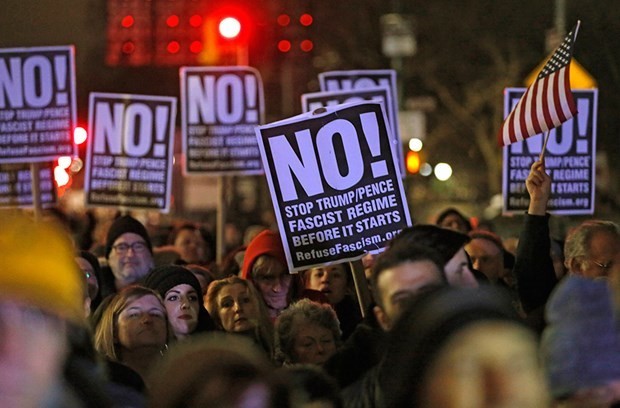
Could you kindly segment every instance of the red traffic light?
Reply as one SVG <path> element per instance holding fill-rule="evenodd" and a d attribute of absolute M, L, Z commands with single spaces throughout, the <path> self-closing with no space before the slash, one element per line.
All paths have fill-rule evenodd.
<path fill-rule="evenodd" d="M 76 145 L 80 145 L 86 141 L 87 139 L 87 132 L 85 128 L 79 126 L 74 128 L 73 137 L 75 146 Z"/>
<path fill-rule="evenodd" d="M 291 42 L 288 40 L 280 40 L 278 43 L 278 50 L 281 52 L 289 52 L 291 49 Z"/>
<path fill-rule="evenodd" d="M 228 16 L 221 19 L 218 25 L 218 29 L 221 36 L 228 39 L 233 39 L 239 36 L 241 32 L 241 23 L 237 18 Z"/>
<path fill-rule="evenodd" d="M 133 26 L 135 21 L 134 17 L 131 15 L 125 15 L 121 20 L 121 26 L 124 28 L 129 28 Z"/>

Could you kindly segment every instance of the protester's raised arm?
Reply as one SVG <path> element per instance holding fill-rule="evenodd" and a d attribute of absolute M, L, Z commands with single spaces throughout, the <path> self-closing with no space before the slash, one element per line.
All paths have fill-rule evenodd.
<path fill-rule="evenodd" d="M 525 182 L 530 198 L 530 202 L 526 216 L 525 214 L 523 229 L 520 235 L 513 272 L 516 277 L 519 296 L 522 306 L 534 328 L 540 330 L 544 324 L 542 317 L 542 312 L 549 295 L 557 282 L 550 253 L 549 215 L 546 211 L 551 192 L 551 178 L 545 171 L 544 162 L 536 161 L 532 166 L 529 174 Z"/>
<path fill-rule="evenodd" d="M 528 209 L 528 214 L 533 215 L 546 215 L 548 201 L 551 193 L 551 177 L 546 173 L 545 169 L 544 160 L 542 161 L 537 161 L 532 164 L 530 172 L 525 182 L 528 193 L 530 197 L 530 201 Z"/>

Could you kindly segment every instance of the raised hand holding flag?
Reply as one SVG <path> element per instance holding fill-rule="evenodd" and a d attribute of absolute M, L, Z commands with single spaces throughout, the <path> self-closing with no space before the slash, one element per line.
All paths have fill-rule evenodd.
<path fill-rule="evenodd" d="M 574 116 L 577 112 L 570 86 L 570 64 L 574 45 L 580 25 L 580 21 L 578 21 L 549 59 L 534 82 L 529 87 L 504 122 L 498 134 L 498 142 L 501 147 L 553 129 Z"/>

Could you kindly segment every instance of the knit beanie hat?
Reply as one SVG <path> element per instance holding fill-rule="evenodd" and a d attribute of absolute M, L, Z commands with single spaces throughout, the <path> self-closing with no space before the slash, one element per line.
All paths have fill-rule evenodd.
<path fill-rule="evenodd" d="M 200 303 L 202 303 L 202 290 L 199 281 L 191 271 L 184 267 L 179 265 L 167 265 L 154 268 L 146 277 L 144 280 L 143 285 L 156 291 L 164 298 L 166 293 L 175 286 L 182 284 L 190 285 L 199 295 L 200 299 Z"/>
<path fill-rule="evenodd" d="M 467 235 L 450 229 L 428 224 L 419 224 L 412 227 L 404 228 L 390 243 L 390 247 L 403 245 L 410 246 L 419 246 L 430 247 L 436 250 L 440 255 L 444 265 L 454 257 L 454 256 L 470 239 Z"/>
<path fill-rule="evenodd" d="M 134 233 L 142 237 L 145 241 L 151 253 L 152 253 L 152 246 L 150 238 L 144 225 L 134 218 L 128 215 L 124 215 L 116 219 L 109 228 L 106 241 L 105 254 L 106 258 L 108 258 L 115 241 L 124 233 Z"/>
<path fill-rule="evenodd" d="M 75 261 L 75 254 L 71 241 L 65 231 L 58 225 L 46 222 L 36 222 L 21 215 L 0 217 L 0 299 L 23 302 L 64 319 L 68 319 L 78 323 L 84 323 L 84 309 L 83 305 L 85 285 L 85 281 Z"/>
<path fill-rule="evenodd" d="M 178 285 L 185 284 L 189 285 L 195 290 L 198 295 L 199 310 L 197 331 L 208 330 L 215 328 L 213 321 L 204 307 L 202 289 L 198 280 L 190 270 L 180 265 L 167 265 L 154 268 L 144 279 L 142 285 L 154 290 L 164 299 L 167 292 L 174 287 Z"/>
<path fill-rule="evenodd" d="M 602 385 L 610 381 L 620 379 L 620 334 L 613 315 L 612 292 L 606 279 L 592 279 L 571 275 L 564 278 L 552 294 L 545 311 L 548 324 L 543 333 L 541 341 L 541 354 L 546 371 L 552 396 L 556 398 L 570 395 L 580 389 Z"/>
<path fill-rule="evenodd" d="M 280 235 L 278 232 L 266 229 L 260 233 L 249 243 L 245 252 L 241 278 L 252 280 L 251 272 L 254 264 L 258 257 L 262 255 L 268 255 L 277 259 L 285 265 L 288 265 Z"/>

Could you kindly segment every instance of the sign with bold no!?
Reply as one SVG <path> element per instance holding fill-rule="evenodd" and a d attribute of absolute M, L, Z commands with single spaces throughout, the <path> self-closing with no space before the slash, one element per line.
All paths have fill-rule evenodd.
<path fill-rule="evenodd" d="M 383 102 L 384 107 L 388 107 L 392 100 L 389 86 L 380 86 L 378 87 L 373 87 L 356 89 L 344 91 L 327 91 L 302 94 L 302 110 L 306 113 L 322 107 L 333 106 L 339 104 L 351 103 L 367 101 Z M 401 141 L 395 138 L 399 137 L 394 132 L 390 132 L 391 140 L 391 146 L 397 157 L 401 151 Z"/>
<path fill-rule="evenodd" d="M 16 207 L 25 208 L 33 206 L 32 177 L 32 170 L 29 164 L 25 163 L 11 164 L 0 165 L 0 208 L 11 208 Z M 49 162 L 43 165 L 38 169 L 39 175 L 39 192 L 42 207 L 48 207 L 56 204 L 56 192 L 52 175 L 53 173 L 53 163 Z"/>
<path fill-rule="evenodd" d="M 398 142 L 396 146 L 397 158 L 396 158 L 402 177 L 406 175 L 404 156 L 399 129 L 398 115 L 399 109 L 397 87 L 397 79 L 395 70 L 352 70 L 350 71 L 332 71 L 320 73 L 319 76 L 320 87 L 322 91 L 335 91 L 360 90 L 369 88 L 384 87 L 390 90 L 389 99 L 386 103 L 387 117 L 392 130 L 393 140 Z"/>
<path fill-rule="evenodd" d="M 184 67 L 180 69 L 181 83 L 181 100 L 183 153 L 186 159 L 184 169 L 186 174 L 262 174 L 261 158 L 253 128 L 263 122 L 264 107 L 262 81 L 258 71 L 250 67 L 231 66 L 229 67 Z"/>
<path fill-rule="evenodd" d="M 90 142 L 87 150 L 85 187 L 87 204 L 91 206 L 106 206 L 149 209 L 159 210 L 165 212 L 169 211 L 171 188 L 174 134 L 176 111 L 176 98 L 170 97 L 98 93 L 91 93 L 89 103 L 89 126 Z"/>
<path fill-rule="evenodd" d="M 389 131 L 382 103 L 364 102 L 324 108 L 324 112 L 308 113 L 257 128 L 256 132 L 275 211 L 290 270 L 297 271 L 318 265 L 358 259 L 368 252 L 373 253 L 381 251 L 388 241 L 411 222 L 402 183 L 390 143 Z"/>
<path fill-rule="evenodd" d="M 0 49 L 0 163 L 21 163 L 50 162 L 64 155 L 75 155 L 75 149 L 72 136 L 76 121 L 76 113 L 74 48 L 69 45 L 59 47 L 43 47 Z"/>
<path fill-rule="evenodd" d="M 573 94 L 578 110 L 578 114 L 550 132 L 544 156 L 546 169 L 552 179 L 551 196 L 548 205 L 549 212 L 557 214 L 592 214 L 594 210 L 596 141 L 596 123 L 598 90 L 574 90 Z M 503 183 L 504 213 L 523 213 L 528 209 L 529 199 L 525 184 L 532 163 L 538 159 L 543 145 L 543 135 L 539 134 L 523 141 L 507 145 L 503 150 L 503 166 L 502 177 Z M 525 92 L 524 88 L 508 88 L 505 92 L 505 116 L 509 113 Z"/>
<path fill-rule="evenodd" d="M 368 101 L 383 102 L 386 107 L 391 103 L 391 92 L 388 86 L 365 88 L 341 91 L 325 91 L 302 94 L 302 111 L 307 112 L 312 111 L 318 108 L 340 104 Z"/>

